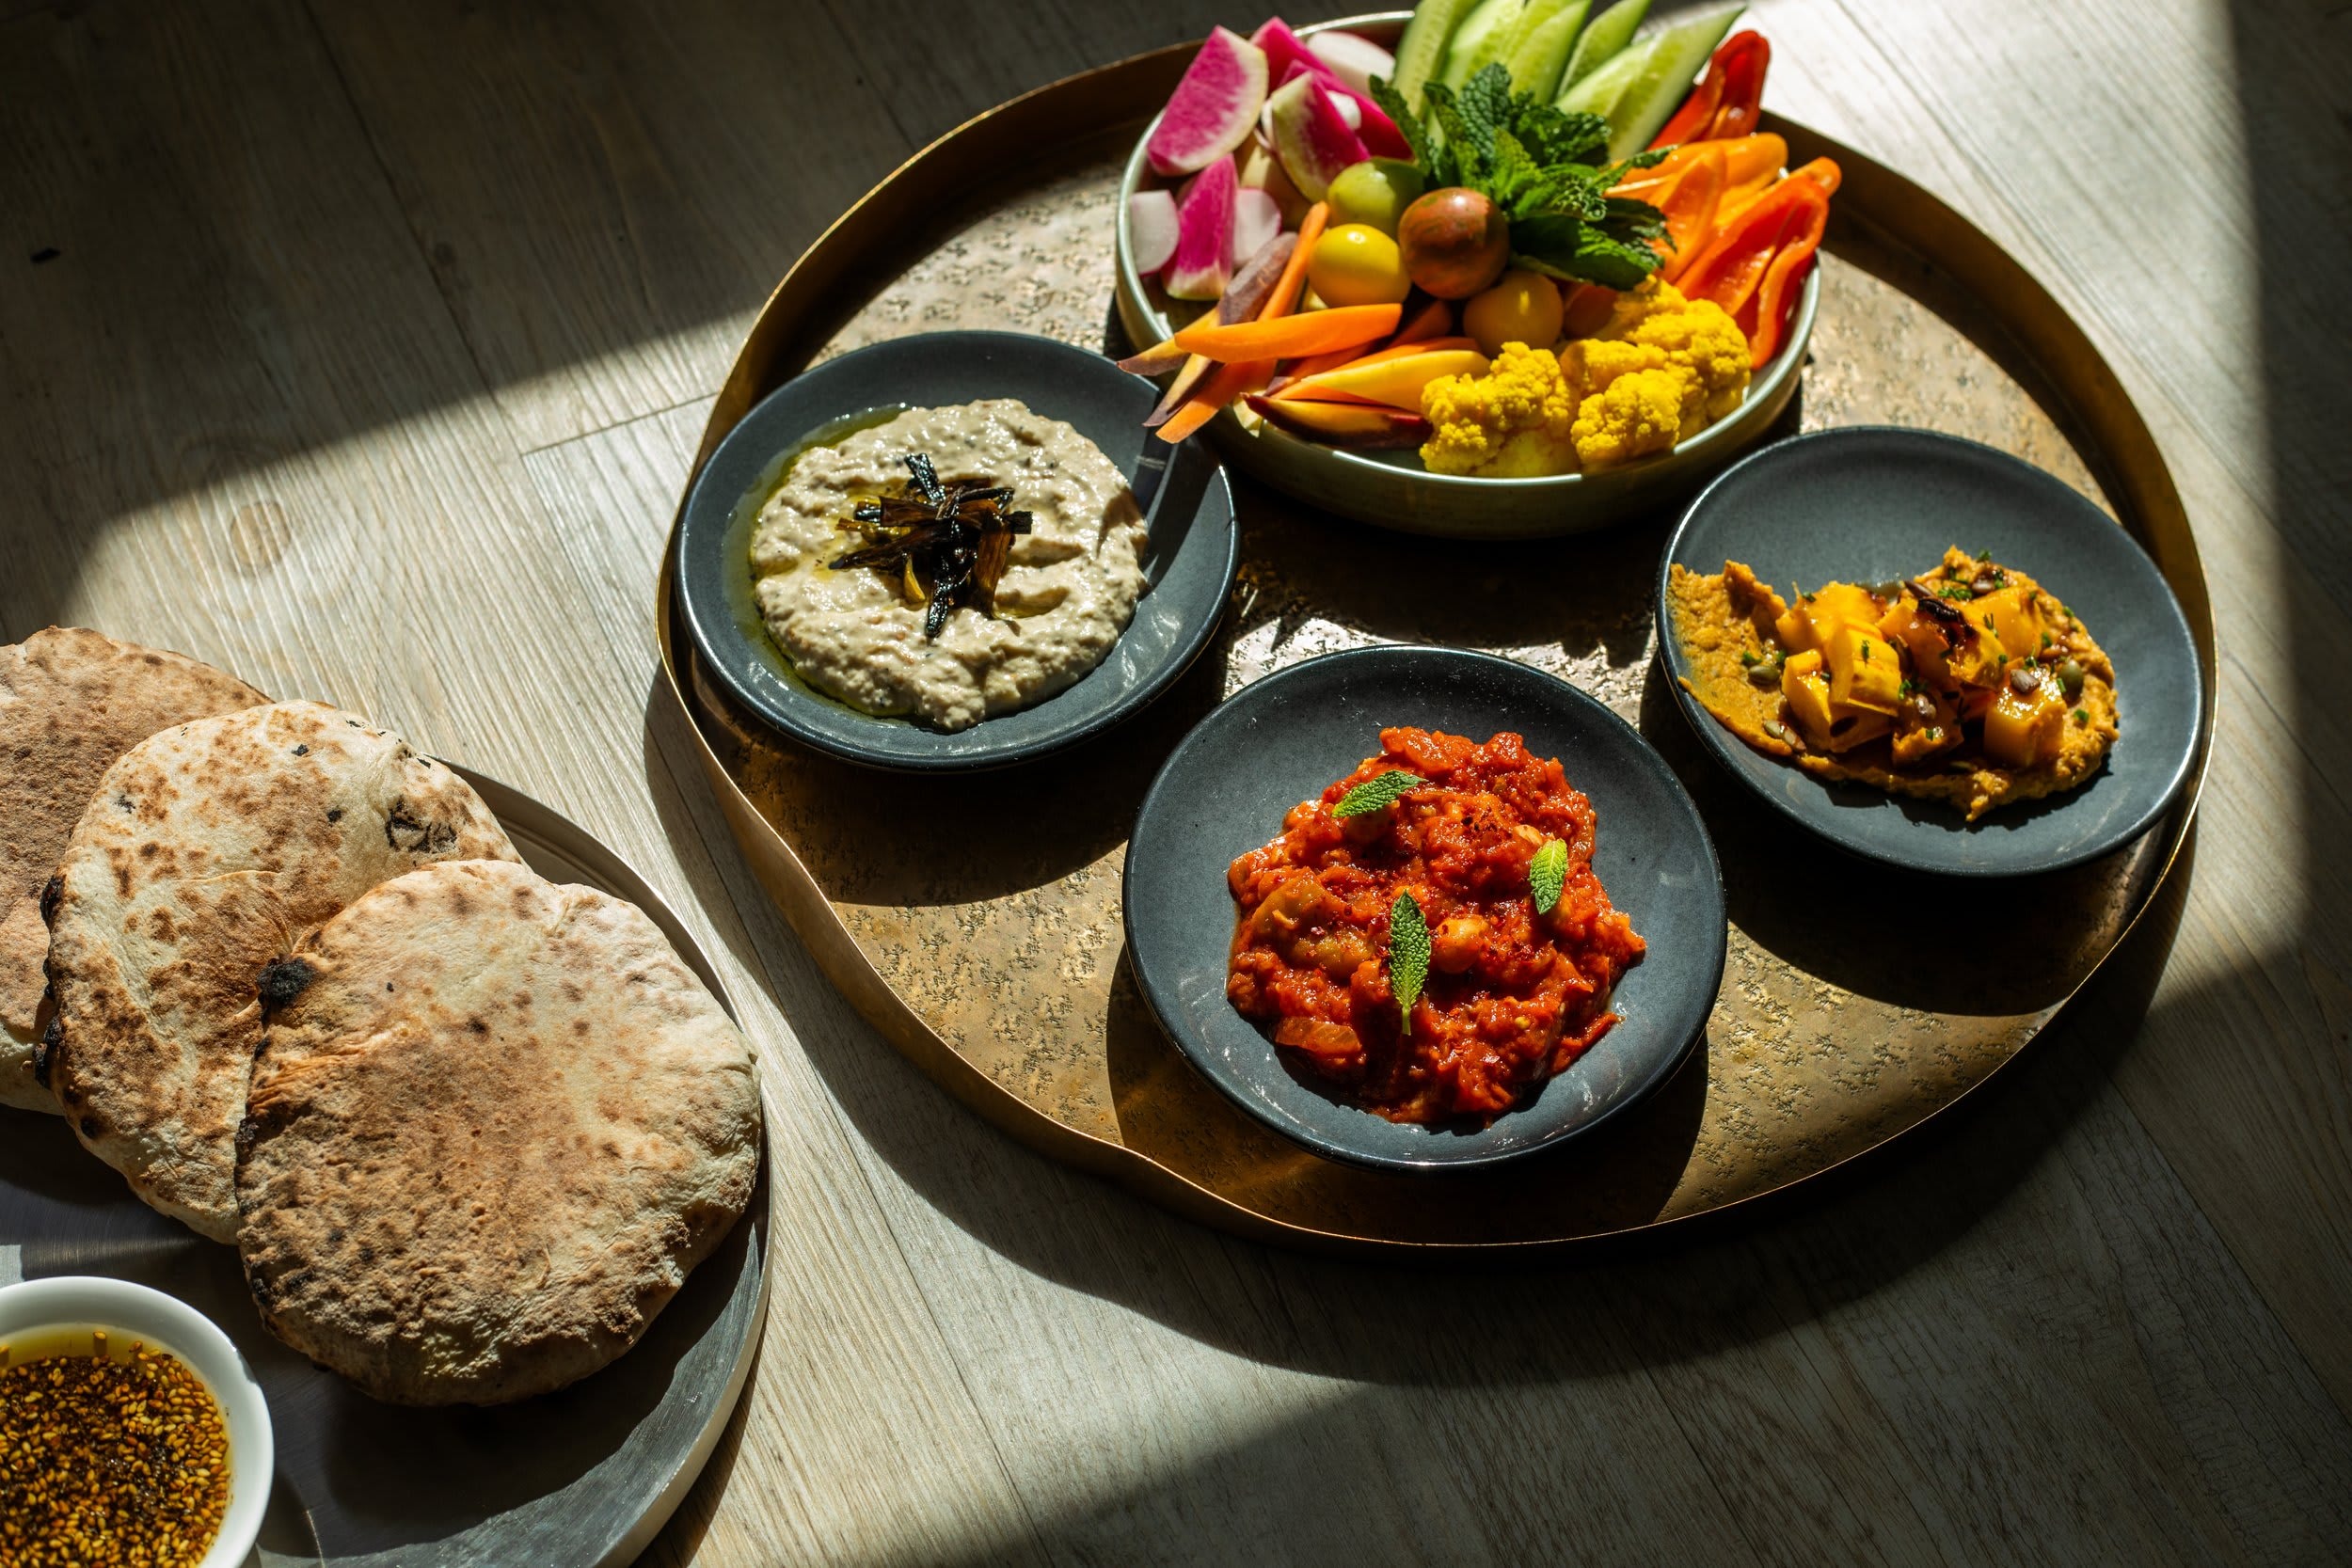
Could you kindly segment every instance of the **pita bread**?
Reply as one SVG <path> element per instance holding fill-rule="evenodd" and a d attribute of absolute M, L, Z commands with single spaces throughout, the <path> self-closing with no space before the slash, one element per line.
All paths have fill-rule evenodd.
<path fill-rule="evenodd" d="M 350 901 L 379 883 L 437 859 L 515 858 L 506 837 L 470 785 L 392 734 L 326 705 L 289 702 L 189 722 L 142 741 L 108 768 L 73 833 L 62 863 L 48 959 L 57 1011 L 36 1065 L 86 1146 L 123 1174 L 142 1199 L 215 1241 L 234 1242 L 233 1140 L 262 1029 L 256 977 Z"/>
<path fill-rule="evenodd" d="M 407 1404 L 497 1403 L 552 1390 L 599 1369 L 628 1350 L 745 1209 L 757 1174 L 760 1121 L 754 1062 L 741 1035 L 641 910 L 587 887 L 556 885 L 517 865 L 457 862 L 414 871 L 359 898 L 271 974 L 272 1009 L 238 1146 L 239 1243 L 248 1284 L 265 1323 L 283 1341 L 382 1400 Z"/>
<path fill-rule="evenodd" d="M 267 697 L 223 672 L 181 655 L 121 642 L 92 630 L 52 626 L 0 650 L 0 1104 L 56 1113 L 57 1102 L 32 1072 L 36 1045 L 47 1022 L 45 959 L 49 938 L 40 903 L 75 826 L 106 768 L 125 751 L 158 731 L 181 722 L 266 703 Z"/>

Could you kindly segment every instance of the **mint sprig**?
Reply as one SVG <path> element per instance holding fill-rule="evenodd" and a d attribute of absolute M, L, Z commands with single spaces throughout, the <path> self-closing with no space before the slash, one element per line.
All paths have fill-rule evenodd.
<path fill-rule="evenodd" d="M 1550 838 L 1538 849 L 1529 864 L 1529 879 L 1536 912 L 1549 913 L 1558 903 L 1564 891 L 1567 859 L 1567 847 L 1564 841 Z"/>
<path fill-rule="evenodd" d="M 1392 991 L 1400 1008 L 1403 1034 L 1411 1035 L 1411 1011 L 1420 995 L 1428 972 L 1430 955 L 1430 936 L 1422 910 L 1409 891 L 1400 891 L 1391 907 L 1388 959 Z"/>
<path fill-rule="evenodd" d="M 1659 256 L 1651 242 L 1666 239 L 1662 214 L 1649 203 L 1607 195 L 1634 169 L 1655 166 L 1665 150 L 1643 152 L 1613 166 L 1605 160 L 1610 127 L 1600 116 L 1563 111 L 1529 93 L 1512 93 L 1507 67 L 1491 62 L 1457 89 L 1434 82 L 1423 87 L 1424 110 L 1418 116 L 1384 80 L 1372 83 L 1373 96 L 1398 125 L 1430 189 L 1462 185 L 1487 195 L 1509 219 L 1513 261 L 1552 276 L 1622 289 L 1634 287 L 1659 267 Z"/>
<path fill-rule="evenodd" d="M 1422 785 L 1426 781 L 1406 770 L 1391 770 L 1349 789 L 1331 809 L 1335 818 L 1347 818 L 1369 814 L 1391 806 L 1411 789 Z"/>

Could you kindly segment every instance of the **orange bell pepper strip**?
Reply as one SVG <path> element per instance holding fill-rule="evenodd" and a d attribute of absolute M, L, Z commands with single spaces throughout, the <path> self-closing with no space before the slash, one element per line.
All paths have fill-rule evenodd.
<path fill-rule="evenodd" d="M 1650 150 L 1700 141 L 1740 137 L 1754 132 L 1760 116 L 1760 103 L 1771 47 L 1761 35 L 1751 29 L 1733 35 L 1714 52 L 1699 82 L 1650 145 Z"/>
<path fill-rule="evenodd" d="M 1677 284 L 1688 298 L 1711 300 L 1736 318 L 1756 289 L 1776 252 L 1792 236 L 1825 221 L 1828 198 L 1820 184 L 1809 179 L 1783 180 L 1719 226 L 1714 236 L 1683 271 Z"/>
<path fill-rule="evenodd" d="M 1645 190 L 1660 184 L 1692 162 L 1710 151 L 1720 151 L 1726 160 L 1726 178 L 1730 187 L 1753 185 L 1759 189 L 1777 179 L 1788 161 L 1787 140 L 1776 134 L 1760 133 L 1741 137 L 1691 143 L 1678 147 L 1655 166 L 1638 171 L 1611 191 L 1611 195 L 1640 197 Z"/>
<path fill-rule="evenodd" d="M 1746 308 L 1735 319 L 1750 340 L 1752 368 L 1760 368 L 1775 356 L 1798 302 L 1803 282 L 1812 267 L 1825 229 L 1830 205 L 1825 196 L 1806 203 L 1771 260 Z"/>
<path fill-rule="evenodd" d="M 1277 319 L 1220 325 L 1210 322 L 1196 323 L 1176 334 L 1176 341 L 1189 352 L 1228 363 L 1265 358 L 1276 359 L 1312 355 L 1365 343 L 1392 333 L 1400 324 L 1401 306 L 1394 304 L 1336 307 Z"/>
<path fill-rule="evenodd" d="M 1706 147 L 1701 156 L 1685 164 L 1675 175 L 1644 198 L 1664 214 L 1666 247 L 1661 254 L 1660 276 L 1671 283 L 1696 257 L 1713 231 L 1716 214 L 1726 182 L 1727 160 L 1713 147 Z"/>
<path fill-rule="evenodd" d="M 1262 359 L 1225 362 L 1177 406 L 1172 406 L 1173 391 L 1146 425 L 1157 425 L 1158 437 L 1173 445 L 1198 430 L 1229 403 L 1263 389 L 1273 377 L 1280 355 Z M 1303 215 L 1296 244 L 1255 323 L 1232 325 L 1248 325 L 1277 322 L 1291 314 L 1302 293 L 1310 254 L 1328 223 L 1328 205 L 1318 200 Z M 1196 354 L 1178 381 L 1181 385 L 1197 376 L 1193 364 L 1206 365 L 1218 356 Z"/>

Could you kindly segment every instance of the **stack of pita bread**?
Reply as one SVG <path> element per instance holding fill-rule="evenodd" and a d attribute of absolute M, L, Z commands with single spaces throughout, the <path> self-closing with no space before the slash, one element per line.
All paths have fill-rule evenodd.
<path fill-rule="evenodd" d="M 150 1205 L 240 1252 L 261 1316 L 283 1340 L 380 1398 L 402 1403 L 501 1402 L 561 1387 L 626 1352 L 748 1205 L 758 1167 L 759 1117 L 754 1063 L 740 1034 L 642 911 L 590 888 L 554 885 L 527 869 L 485 803 L 464 779 L 364 719 L 315 702 L 276 703 L 209 665 L 77 629 L 52 628 L 0 651 L 0 1103 L 66 1115 L 77 1138 Z"/>

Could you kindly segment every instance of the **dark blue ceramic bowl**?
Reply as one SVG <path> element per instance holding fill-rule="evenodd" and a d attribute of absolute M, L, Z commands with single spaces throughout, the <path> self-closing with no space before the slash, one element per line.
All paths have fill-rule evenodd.
<path fill-rule="evenodd" d="M 1692 503 L 1665 550 L 1656 589 L 1661 658 L 1686 717 L 1713 756 L 1772 806 L 1841 848 L 1891 865 L 1950 876 L 2017 877 L 2073 866 L 2114 851 L 2147 831 L 2178 795 L 2191 772 L 2202 716 L 2198 654 L 2183 613 L 2154 563 L 2113 519 L 2058 479 L 1997 450 L 1947 435 L 1883 426 L 1820 431 L 1766 447 L 1727 470 Z M 1857 784 L 1825 782 L 1739 742 L 1680 686 L 1689 665 L 1673 633 L 1666 589 L 1671 566 L 1709 574 L 1737 559 L 1774 584 L 1894 580 L 1933 567 L 1954 544 L 2029 574 L 2076 613 L 2109 655 L 2117 673 L 2120 736 L 2103 771 L 2065 795 L 1994 810 L 1972 824 L 1948 804 L 1899 799 Z"/>
<path fill-rule="evenodd" d="M 1391 646 L 1325 655 L 1256 681 L 1213 711 L 1177 747 L 1146 794 L 1126 855 L 1123 903 L 1128 956 L 1142 993 L 1182 1053 L 1242 1110 L 1321 1155 L 1359 1164 L 1397 1170 L 1458 1170 L 1519 1158 L 1589 1131 L 1667 1081 L 1700 1037 L 1720 988 L 1727 945 L 1724 905 L 1715 850 L 1696 809 L 1669 768 L 1633 728 L 1591 696 L 1542 672 L 1492 656 L 1432 647 Z M 1224 984 L 1236 911 L 1225 877 L 1232 859 L 1276 837 L 1285 814 L 1378 750 L 1378 730 L 1396 724 L 1438 729 L 1483 741 L 1501 730 L 1518 731 L 1534 754 L 1555 756 L 1597 810 L 1596 867 L 1610 896 L 1649 945 L 1646 957 L 1621 980 L 1612 1004 L 1623 1022 L 1534 1097 L 1484 1128 L 1397 1125 L 1354 1106 L 1286 1065 L 1263 1033 L 1227 1002 Z"/>
<path fill-rule="evenodd" d="M 842 437 L 863 415 L 1012 396 L 1041 415 L 1068 421 L 1133 479 L 1148 442 L 1166 452 L 1141 423 L 1157 400 L 1157 388 L 1096 354 L 1049 339 L 1023 334 L 953 331 L 888 340 L 816 366 L 770 394 L 729 433 L 696 480 L 679 522 L 677 594 L 686 626 L 708 672 L 751 711 L 785 735 L 849 762 L 900 771 L 979 770 L 1027 762 L 1065 749 L 1135 714 L 1164 691 L 1204 648 L 1221 617 L 1237 564 L 1238 541 L 1232 495 L 1222 469 L 1201 441 L 1178 446 L 1152 512 L 1146 590 L 1131 623 L 1103 662 L 1070 689 L 1025 708 L 949 735 L 905 719 L 866 714 L 809 688 L 768 635 L 754 607 L 748 552 L 751 524 L 790 459 L 810 446 Z"/>

